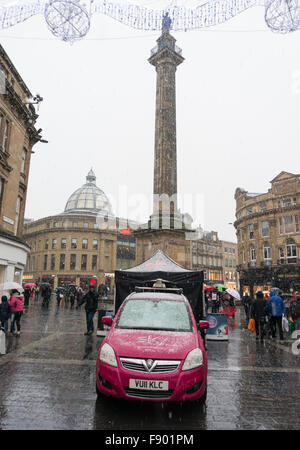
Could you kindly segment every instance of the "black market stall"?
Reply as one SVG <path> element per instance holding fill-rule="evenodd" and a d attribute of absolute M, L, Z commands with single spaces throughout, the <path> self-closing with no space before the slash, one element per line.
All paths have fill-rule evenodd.
<path fill-rule="evenodd" d="M 132 292 L 134 292 L 136 287 L 152 287 L 154 282 L 159 278 L 166 282 L 172 287 L 181 288 L 183 293 L 189 301 L 193 311 L 196 321 L 204 319 L 205 315 L 203 296 L 203 271 L 194 271 L 186 269 L 175 262 L 162 251 L 158 250 L 151 258 L 140 264 L 132 268 L 125 270 L 115 270 L 115 304 L 114 308 L 116 313 L 125 298 Z"/>

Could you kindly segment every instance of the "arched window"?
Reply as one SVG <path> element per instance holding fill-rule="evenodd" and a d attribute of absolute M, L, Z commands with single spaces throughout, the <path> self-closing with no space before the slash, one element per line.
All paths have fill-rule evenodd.
<path fill-rule="evenodd" d="M 297 261 L 297 252 L 296 245 L 294 240 L 290 238 L 286 240 L 286 253 L 287 263 L 296 263 Z"/>
<path fill-rule="evenodd" d="M 264 265 L 270 265 L 272 264 L 271 255 L 271 250 L 270 246 L 268 242 L 264 242 L 263 245 L 263 251 Z"/>

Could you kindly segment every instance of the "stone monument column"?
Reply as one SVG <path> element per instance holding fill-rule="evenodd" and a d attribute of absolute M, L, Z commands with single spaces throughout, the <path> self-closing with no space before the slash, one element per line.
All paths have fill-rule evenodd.
<path fill-rule="evenodd" d="M 153 216 L 161 214 L 170 215 L 178 214 L 177 205 L 177 162 L 176 139 L 176 90 L 175 75 L 177 66 L 185 60 L 181 55 L 181 50 L 175 45 L 176 39 L 169 34 L 170 24 L 170 20 L 166 14 L 163 21 L 162 33 L 157 41 L 157 45 L 151 52 L 151 56 L 148 61 L 155 66 L 157 74 L 156 95 L 155 145 L 154 176 L 153 195 Z"/>

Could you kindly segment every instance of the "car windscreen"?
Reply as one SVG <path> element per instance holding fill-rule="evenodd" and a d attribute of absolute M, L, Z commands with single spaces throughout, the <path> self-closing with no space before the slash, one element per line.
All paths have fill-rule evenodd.
<path fill-rule="evenodd" d="M 187 306 L 184 302 L 178 301 L 140 299 L 136 300 L 132 299 L 127 301 L 121 311 L 116 324 L 116 328 L 157 330 L 176 331 L 192 331 L 192 328 L 190 314 Z"/>

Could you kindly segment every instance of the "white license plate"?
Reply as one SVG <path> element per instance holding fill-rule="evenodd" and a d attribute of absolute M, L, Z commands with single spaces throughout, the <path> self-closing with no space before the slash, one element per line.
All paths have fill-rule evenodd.
<path fill-rule="evenodd" d="M 129 379 L 129 388 L 145 390 L 162 391 L 168 390 L 168 381 L 153 380 L 137 379 Z"/>

